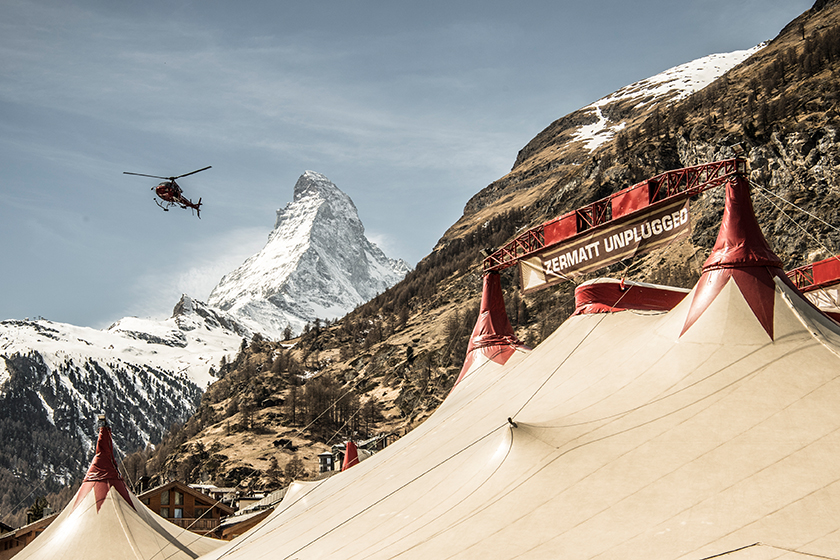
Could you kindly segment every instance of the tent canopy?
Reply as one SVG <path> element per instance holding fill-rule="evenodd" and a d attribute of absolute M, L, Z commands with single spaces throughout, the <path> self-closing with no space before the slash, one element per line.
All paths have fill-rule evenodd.
<path fill-rule="evenodd" d="M 360 558 L 699 559 L 722 556 L 746 560 L 788 557 L 840 557 L 840 348 L 840 326 L 818 311 L 787 281 L 755 222 L 746 184 L 733 179 L 727 187 L 727 210 L 719 239 L 698 285 L 669 312 L 619 312 L 575 315 L 535 349 L 500 363 L 489 360 L 470 364 L 456 388 L 428 420 L 394 444 L 354 468 L 289 495 L 262 525 L 206 558 L 247 559 L 278 558 Z"/>
<path fill-rule="evenodd" d="M 128 489 L 117 468 L 110 429 L 103 421 L 99 431 L 95 457 L 76 496 L 50 526 L 28 546 L 14 557 L 21 560 L 97 560 L 130 559 L 134 560 L 169 559 L 185 560 L 195 558 L 222 545 L 222 541 L 199 536 L 169 522 L 152 512 Z"/>

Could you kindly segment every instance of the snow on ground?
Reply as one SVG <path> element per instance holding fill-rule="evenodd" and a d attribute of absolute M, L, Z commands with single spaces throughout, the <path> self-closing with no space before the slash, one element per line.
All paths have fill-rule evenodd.
<path fill-rule="evenodd" d="M 135 433 L 114 445 L 137 445 L 138 441 L 147 443 L 181 413 L 190 409 L 196 397 L 196 386 L 202 390 L 214 379 L 209 370 L 218 366 L 223 356 L 230 360 L 238 351 L 243 338 L 225 329 L 216 319 L 228 319 L 202 310 L 202 314 L 183 313 L 162 322 L 131 317 L 120 320 L 105 331 L 40 319 L 33 321 L 0 320 L 0 398 L 8 388 L 12 363 L 29 369 L 19 372 L 23 375 L 34 375 L 32 389 L 39 399 L 47 420 L 62 429 L 72 428 L 78 441 L 87 447 L 91 444 L 81 424 L 67 416 L 67 409 L 88 413 L 101 409 L 103 398 L 110 401 L 111 395 L 123 421 L 134 427 Z M 195 309 L 191 302 L 184 307 Z"/>
<path fill-rule="evenodd" d="M 750 49 L 710 55 L 669 69 L 657 75 L 624 87 L 584 108 L 580 111 L 593 113 L 598 120 L 594 123 L 579 127 L 573 136 L 574 140 L 583 142 L 586 149 L 591 152 L 612 139 L 619 130 L 623 129 L 626 123 L 622 122 L 614 123 L 604 116 L 601 108 L 614 103 L 637 100 L 636 108 L 641 108 L 664 97 L 670 96 L 671 103 L 681 100 L 702 89 L 767 45 L 763 43 Z"/>
<path fill-rule="evenodd" d="M 171 371 L 185 375 L 195 384 L 203 388 L 214 379 L 209 373 L 210 368 L 218 365 L 222 357 L 230 358 L 238 352 L 242 340 L 239 336 L 220 329 L 196 328 L 186 331 L 179 329 L 174 318 L 160 321 L 125 317 L 106 330 L 101 330 L 42 320 L 25 322 L 17 321 L 0 322 L 0 345 L 3 355 L 9 356 L 19 352 L 23 354 L 33 350 L 40 353 L 49 369 L 56 372 L 67 360 L 82 363 L 89 359 L 103 364 L 123 362 L 145 364 L 164 371 Z M 9 376 L 4 360 L 0 360 L 0 386 Z"/>
<path fill-rule="evenodd" d="M 0 386 L 1 388 L 10 377 L 11 373 L 7 369 L 5 360 L 0 359 Z"/>
<path fill-rule="evenodd" d="M 583 141 L 586 148 L 591 152 L 612 139 L 614 135 L 625 127 L 626 123 L 622 122 L 616 125 L 612 125 L 609 120 L 603 115 L 600 105 L 595 105 L 594 109 L 598 119 L 595 123 L 588 125 L 582 125 L 574 135 L 574 139 Z"/>
<path fill-rule="evenodd" d="M 55 426 L 54 414 L 54 410 L 49 405 L 40 393 L 38 395 L 42 405 L 46 412 L 48 421 Z"/>

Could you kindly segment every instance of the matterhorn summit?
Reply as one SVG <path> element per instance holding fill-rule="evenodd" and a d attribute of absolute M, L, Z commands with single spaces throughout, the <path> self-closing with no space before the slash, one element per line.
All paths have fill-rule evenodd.
<path fill-rule="evenodd" d="M 301 332 L 305 324 L 316 319 L 336 319 L 400 281 L 410 269 L 405 262 L 388 258 L 377 246 L 366 238 L 364 228 L 352 200 L 325 176 L 312 171 L 306 171 L 295 184 L 293 201 L 277 212 L 276 224 L 264 248 L 222 279 L 209 296 L 208 304 L 228 312 L 254 331 L 279 339 L 288 326 L 294 334 Z"/>

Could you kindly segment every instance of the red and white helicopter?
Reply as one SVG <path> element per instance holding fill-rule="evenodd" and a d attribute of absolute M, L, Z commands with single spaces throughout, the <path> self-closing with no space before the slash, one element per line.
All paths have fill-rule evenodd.
<path fill-rule="evenodd" d="M 184 209 L 189 208 L 195 210 L 200 219 L 200 214 L 201 198 L 195 203 L 183 196 L 183 192 L 180 186 L 176 183 L 176 179 L 188 176 L 211 168 L 212 166 L 207 167 L 177 176 L 169 177 L 165 177 L 129 172 L 124 172 L 124 174 L 163 179 L 165 180 L 152 189 L 160 200 L 155 199 L 155 203 L 165 211 L 168 211 L 170 207 L 177 205 Z"/>

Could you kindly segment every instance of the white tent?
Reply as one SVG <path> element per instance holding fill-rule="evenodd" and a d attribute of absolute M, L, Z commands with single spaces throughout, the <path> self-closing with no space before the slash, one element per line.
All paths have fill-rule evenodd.
<path fill-rule="evenodd" d="M 153 513 L 127 488 L 117 469 L 110 429 L 104 424 L 100 429 L 94 458 L 81 487 L 75 497 L 49 527 L 14 558 L 22 560 L 46 559 L 79 560 L 95 560 L 133 559 L 141 560 L 162 559 L 182 560 L 195 558 L 222 545 L 222 541 L 199 536 L 169 522 Z"/>
<path fill-rule="evenodd" d="M 203 558 L 248 559 L 368 558 L 695 559 L 840 558 L 840 326 L 821 313 L 791 286 L 755 222 L 745 177 L 735 176 L 727 186 L 727 207 L 718 241 L 697 286 L 669 312 L 632 310 L 574 315 L 531 353 L 518 353 L 504 364 L 488 361 L 465 376 L 438 410 L 406 437 L 352 469 L 288 495 L 276 512 L 254 530 Z"/>

